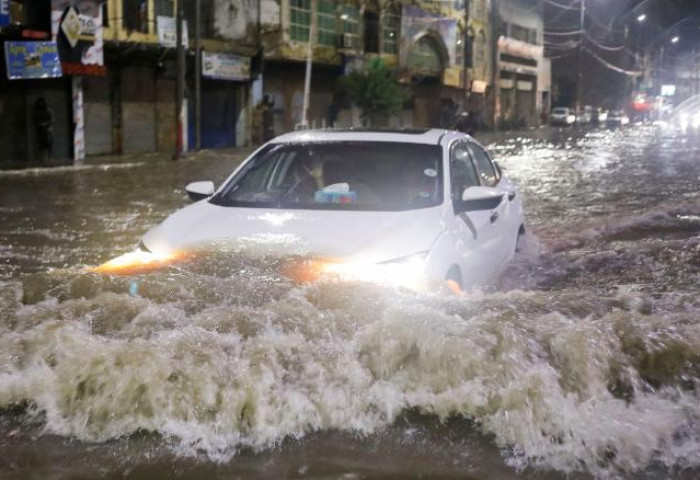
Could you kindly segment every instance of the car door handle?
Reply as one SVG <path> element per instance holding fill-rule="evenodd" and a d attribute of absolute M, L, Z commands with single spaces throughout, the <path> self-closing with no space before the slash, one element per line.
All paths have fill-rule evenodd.
<path fill-rule="evenodd" d="M 490 221 L 492 224 L 496 222 L 499 217 L 499 213 L 497 211 L 493 211 L 490 217 Z"/>
<path fill-rule="evenodd" d="M 511 201 L 516 197 L 516 193 L 515 191 L 511 191 L 509 192 L 508 193 L 508 200 Z"/>

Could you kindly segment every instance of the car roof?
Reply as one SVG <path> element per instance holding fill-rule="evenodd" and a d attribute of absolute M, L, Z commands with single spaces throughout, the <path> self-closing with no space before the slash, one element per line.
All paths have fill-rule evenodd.
<path fill-rule="evenodd" d="M 323 129 L 321 130 L 306 130 L 287 133 L 273 139 L 270 143 L 296 143 L 317 142 L 350 141 L 393 142 L 438 145 L 446 134 L 453 133 L 443 129 Z"/>

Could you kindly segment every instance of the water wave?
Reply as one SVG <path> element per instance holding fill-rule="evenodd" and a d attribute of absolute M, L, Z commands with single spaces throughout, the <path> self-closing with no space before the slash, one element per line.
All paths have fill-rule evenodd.
<path fill-rule="evenodd" d="M 333 282 L 301 287 L 276 274 L 277 263 L 236 258 L 192 268 L 138 277 L 138 296 L 128 295 L 131 280 L 71 272 L 53 272 L 3 284 L 0 291 L 0 409 L 27 404 L 26 417 L 42 420 L 45 431 L 86 441 L 104 441 L 146 431 L 162 434 L 181 455 L 205 454 L 214 459 L 227 460 L 243 447 L 263 448 L 316 431 L 376 432 L 393 423 L 405 412 L 413 409 L 445 420 L 456 416 L 472 420 L 481 432 L 490 436 L 516 467 L 536 466 L 568 472 L 584 470 L 602 476 L 643 469 L 655 463 L 671 467 L 700 464 L 698 381 L 700 360 L 700 301 L 690 295 L 672 294 L 652 297 L 629 288 L 598 299 L 573 288 L 550 293 L 515 290 L 504 293 L 476 293 L 463 298 L 400 292 L 369 285 Z M 237 261 L 250 266 L 242 273 Z"/>

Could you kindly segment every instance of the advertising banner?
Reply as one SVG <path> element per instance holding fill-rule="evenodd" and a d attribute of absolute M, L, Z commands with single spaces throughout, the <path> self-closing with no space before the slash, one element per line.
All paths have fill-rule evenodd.
<path fill-rule="evenodd" d="M 10 24 L 10 0 L 0 0 L 0 28 L 1 28 Z"/>
<path fill-rule="evenodd" d="M 242 81 L 246 81 L 250 80 L 251 74 L 251 63 L 250 58 L 237 56 L 231 54 L 203 52 L 202 65 L 202 75 L 207 78 L 223 80 Z"/>
<path fill-rule="evenodd" d="M 63 76 L 57 46 L 55 42 L 15 42 L 9 41 L 5 43 L 5 55 L 8 79 L 12 80 L 19 79 L 31 79 L 54 78 Z"/>
<path fill-rule="evenodd" d="M 51 0 L 51 21 L 52 35 L 58 46 L 63 68 L 63 72 L 67 75 L 105 75 L 103 33 L 102 0 Z"/>
<path fill-rule="evenodd" d="M 171 48 L 176 47 L 177 41 L 177 33 L 176 29 L 177 25 L 175 18 L 164 16 L 158 16 L 156 22 L 158 37 L 160 45 Z M 183 44 L 185 48 L 189 48 L 188 41 L 188 32 L 187 21 L 183 19 Z"/>

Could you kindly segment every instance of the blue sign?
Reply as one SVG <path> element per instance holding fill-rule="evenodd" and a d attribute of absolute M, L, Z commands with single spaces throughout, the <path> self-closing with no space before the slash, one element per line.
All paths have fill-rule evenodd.
<path fill-rule="evenodd" d="M 0 27 L 6 26 L 10 24 L 10 0 L 0 0 Z"/>
<path fill-rule="evenodd" d="M 18 79 L 54 78 L 62 76 L 61 62 L 59 58 L 57 44 L 54 42 L 13 42 L 9 41 L 5 43 L 5 56 L 7 68 L 7 72 L 9 80 Z"/>

